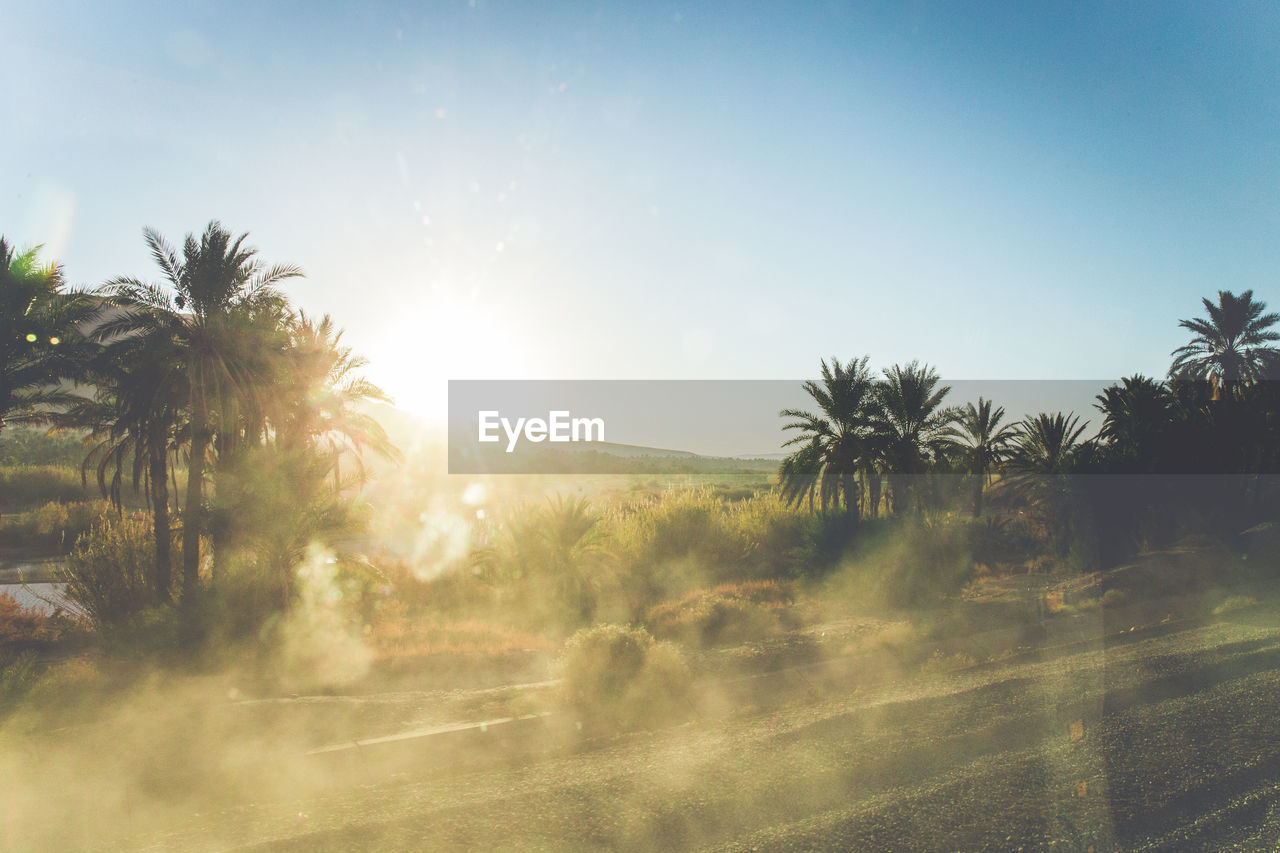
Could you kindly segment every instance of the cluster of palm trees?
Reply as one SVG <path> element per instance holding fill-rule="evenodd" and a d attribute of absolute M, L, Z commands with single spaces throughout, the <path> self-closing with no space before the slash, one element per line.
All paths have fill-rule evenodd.
<path fill-rule="evenodd" d="M 39 422 L 87 430 L 85 468 L 118 504 L 125 484 L 145 494 L 151 513 L 156 553 L 148 581 L 156 601 L 172 599 L 173 544 L 180 540 L 181 597 L 184 603 L 197 600 L 204 566 L 211 584 L 238 554 L 267 571 L 285 607 L 291 594 L 291 565 L 311 535 L 341 526 L 345 516 L 340 461 L 345 453 L 358 460 L 367 448 L 386 455 L 395 454 L 379 424 L 359 407 L 387 397 L 358 373 L 365 362 L 340 343 L 342 334 L 327 315 L 318 320 L 292 309 L 279 285 L 302 274 L 296 267 L 264 265 L 253 248 L 214 221 L 199 235 L 188 235 L 179 252 L 151 229 L 143 234 L 163 277 L 159 284 L 128 277 L 115 278 L 91 291 L 67 291 L 60 266 L 39 266 L 36 249 L 18 255 L 0 238 L 3 261 L 0 313 L 0 347 L 5 348 L 0 377 L 0 419 Z M 177 475 L 185 463 L 185 500 L 179 500 Z M 181 537 L 175 537 L 173 511 L 181 506 Z"/>
<path fill-rule="evenodd" d="M 962 409 L 943 405 L 951 387 L 942 385 L 935 369 L 915 363 L 888 367 L 878 379 L 868 367 L 868 356 L 842 364 L 838 358 L 821 362 L 821 381 L 807 381 L 803 387 L 819 406 L 817 412 L 786 408 L 779 415 L 790 420 L 782 428 L 799 432 L 783 446 L 799 446 L 780 465 L 780 486 L 785 500 L 847 512 L 852 519 L 878 516 L 884 504 L 891 513 L 923 508 L 919 476 L 964 462 L 979 481 L 974 513 L 981 513 L 982 484 L 1009 455 L 1016 431 L 1004 422 L 1004 410 L 982 398 Z"/>
<path fill-rule="evenodd" d="M 854 518 L 923 508 L 929 473 L 964 474 L 972 479 L 972 514 L 982 515 L 986 490 L 998 476 L 1002 493 L 1029 496 L 1064 490 L 1064 476 L 1086 473 L 1208 473 L 1253 474 L 1280 470 L 1280 398 L 1271 379 L 1280 378 L 1280 334 L 1272 328 L 1280 319 L 1247 291 L 1237 295 L 1223 290 L 1216 303 L 1203 299 L 1208 316 L 1179 323 L 1193 334 L 1191 342 L 1175 350 L 1168 377 L 1162 381 L 1135 375 L 1107 388 L 1096 399 L 1103 420 L 1097 435 L 1085 439 L 1087 424 L 1076 413 L 1042 412 L 1016 422 L 1006 422 L 1004 409 L 983 398 L 962 407 L 944 405 L 950 391 L 932 368 L 914 363 L 889 367 L 877 378 L 868 367 L 868 359 L 821 361 L 821 379 L 803 385 L 818 406 L 815 411 L 783 410 L 784 429 L 798 432 L 786 444 L 798 448 L 780 464 L 783 497 L 794 503 L 844 511 Z"/>

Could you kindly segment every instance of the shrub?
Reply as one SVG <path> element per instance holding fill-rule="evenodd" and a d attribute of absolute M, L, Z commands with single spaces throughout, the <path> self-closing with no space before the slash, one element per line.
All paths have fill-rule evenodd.
<path fill-rule="evenodd" d="M 1100 602 L 1103 607 L 1117 607 L 1122 606 L 1128 602 L 1129 596 L 1124 590 L 1114 588 L 1106 591 L 1101 597 Z"/>
<path fill-rule="evenodd" d="M 724 585 L 711 590 L 701 590 L 690 593 L 677 600 L 650 608 L 645 620 L 658 637 L 676 639 L 697 646 L 738 643 L 773 635 L 781 629 L 781 615 L 785 606 L 794 600 L 790 585 L 771 581 Z"/>
<path fill-rule="evenodd" d="M 1036 540 L 1025 520 L 1018 518 L 1003 518 L 988 516 L 969 521 L 969 539 L 975 562 L 988 566 L 1006 566 L 1024 562 L 1035 552 Z"/>
<path fill-rule="evenodd" d="M 1245 595 L 1233 595 L 1225 599 L 1221 604 L 1214 608 L 1212 612 L 1214 616 L 1219 616 L 1238 611 L 1246 610 L 1257 606 L 1258 602 L 1256 598 Z"/>
<path fill-rule="evenodd" d="M 613 625 L 602 625 L 579 631 L 568 640 L 560 662 L 564 701 L 585 729 L 593 733 L 603 733 L 656 725 L 679 718 L 688 707 L 688 696 L 691 680 L 688 667 L 677 647 L 667 643 L 656 643 L 647 630 Z"/>
<path fill-rule="evenodd" d="M 109 631 L 124 628 L 155 602 L 147 580 L 148 571 L 154 560 L 154 546 L 148 521 L 141 513 L 115 518 L 108 516 L 95 524 L 68 555 L 62 578 L 67 582 L 67 597 L 78 606 L 96 629 Z"/>
<path fill-rule="evenodd" d="M 973 561 L 966 530 L 960 522 L 934 524 L 906 525 L 900 535 L 906 536 L 906 546 L 900 553 L 895 565 L 887 572 L 887 595 L 890 602 L 899 606 L 914 606 L 944 598 L 959 592 L 972 576 Z"/>
<path fill-rule="evenodd" d="M 73 469 L 54 466 L 19 465 L 0 467 L 0 505 L 31 506 L 50 501 L 65 502 L 85 499 L 89 495 L 78 473 Z"/>
<path fill-rule="evenodd" d="M 24 512 L 5 522 L 0 528 L 0 534 L 15 545 L 39 545 L 49 547 L 70 548 L 80 536 L 89 531 L 93 525 L 106 517 L 111 510 L 109 504 L 101 499 L 96 501 L 49 502 L 37 508 Z"/>
<path fill-rule="evenodd" d="M 25 465 L 54 466 L 77 468 L 84 458 L 83 435 L 63 432 L 48 434 L 43 430 L 26 427 L 6 428 L 0 436 L 0 465 L 7 466 Z"/>
<path fill-rule="evenodd" d="M 55 633 L 49 624 L 48 617 L 34 609 L 24 608 L 11 596 L 0 593 L 0 649 L 9 645 L 29 645 L 53 639 Z"/>

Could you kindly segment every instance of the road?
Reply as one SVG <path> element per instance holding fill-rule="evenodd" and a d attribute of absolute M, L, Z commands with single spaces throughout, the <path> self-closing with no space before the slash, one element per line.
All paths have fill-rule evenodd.
<path fill-rule="evenodd" d="M 476 766 L 381 772 L 377 760 L 362 773 L 306 795 L 177 816 L 170 827 L 121 839 L 112 849 L 269 850 L 576 849 L 885 850 L 1125 850 L 1271 849 L 1280 839 L 1280 623 L 1257 608 L 1207 624 L 1178 622 L 1130 632 L 1096 617 L 1096 631 L 1073 629 L 1065 645 L 1047 635 L 1044 647 L 1005 662 L 961 671 L 790 695 L 772 706 L 540 755 L 477 762 Z"/>

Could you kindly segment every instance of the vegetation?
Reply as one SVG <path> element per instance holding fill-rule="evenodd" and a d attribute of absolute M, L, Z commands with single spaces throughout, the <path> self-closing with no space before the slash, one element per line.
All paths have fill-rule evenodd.
<path fill-rule="evenodd" d="M 601 734 L 644 726 L 655 721 L 667 722 L 680 716 L 688 697 L 690 672 L 679 650 L 670 644 L 658 642 L 644 629 L 630 629 L 614 625 L 602 625 L 580 631 L 568 640 L 560 664 L 564 702 L 582 724 Z"/>
<path fill-rule="evenodd" d="M 819 377 L 802 386 L 814 405 L 780 412 L 788 454 L 767 482 L 757 461 L 634 457 L 634 471 L 699 472 L 686 479 L 645 477 L 576 492 L 530 488 L 517 498 L 487 499 L 485 482 L 407 482 L 395 492 L 397 451 L 368 406 L 386 402 L 332 318 L 295 312 L 280 285 L 301 275 L 294 266 L 265 266 L 247 243 L 215 222 L 175 250 L 153 231 L 144 234 L 163 281 L 116 277 L 90 294 L 66 292 L 60 269 L 4 245 L 6 330 L 40 321 L 35 341 L 11 335 L 4 432 L 0 437 L 0 545 L 21 556 L 67 554 L 61 577 L 71 613 L 48 617 L 0 595 L 0 703 L 50 714 L 77 691 L 108 697 L 117 673 L 142 680 L 137 664 L 236 672 L 227 697 L 392 690 L 436 696 L 463 686 L 521 697 L 438 701 L 517 713 L 556 710 L 586 736 L 614 735 L 764 702 L 746 674 L 816 695 L 806 667 L 876 665 L 876 677 L 944 678 L 1021 653 L 1055 620 L 1120 619 L 1135 627 L 1167 624 L 1175 615 L 1155 594 L 1200 594 L 1202 606 L 1178 611 L 1208 618 L 1255 618 L 1266 594 L 1225 586 L 1274 574 L 1280 489 L 1261 474 L 1280 473 L 1280 398 L 1268 383 L 1278 369 L 1276 319 L 1254 295 L 1220 292 L 1206 319 L 1183 322 L 1193 341 L 1175 351 L 1167 379 L 1131 375 L 1098 394 L 1096 430 L 1085 412 L 1036 412 L 1012 421 L 996 400 L 957 401 L 934 367 L 910 361 L 872 373 L 869 356 L 819 361 Z M 171 737 L 190 748 L 200 724 L 173 720 Z M 602 459 L 580 450 L 565 469 L 597 470 Z M 552 458 L 534 453 L 521 462 L 537 468 Z"/>
<path fill-rule="evenodd" d="M 72 550 L 66 567 L 71 596 L 98 630 L 109 633 L 142 618 L 147 625 L 180 625 L 182 643 L 193 648 L 212 635 L 210 619 L 224 606 L 218 599 L 245 594 L 270 605 L 252 608 L 261 621 L 289 610 L 297 598 L 295 571 L 308 547 L 358 533 L 364 516 L 353 504 L 351 487 L 361 479 L 363 453 L 395 454 L 383 431 L 360 407 L 386 396 L 359 374 L 365 362 L 341 344 L 341 333 L 329 317 L 315 319 L 293 311 L 278 285 L 301 274 L 294 266 L 265 266 L 246 242 L 212 221 L 201 235 L 189 235 L 178 252 L 153 230 L 143 234 L 163 277 L 161 285 L 118 276 L 91 293 L 66 291 L 61 267 L 37 262 L 37 249 L 19 254 L 0 241 L 4 265 L 2 317 L 5 372 L 1 383 L 4 423 L 44 422 L 63 432 L 48 438 L 29 430 L 7 431 L 3 451 L 29 462 L 45 456 L 55 466 L 0 468 L 0 498 L 25 510 L 0 522 L 8 545 Z M 144 537 L 135 516 L 106 520 L 103 505 L 83 502 L 89 480 L 118 509 L 145 506 L 150 525 Z M 156 635 L 156 648 L 176 639 L 166 628 Z M 67 470 L 70 443 L 81 449 L 72 457 L 80 471 Z M 71 393 L 65 380 L 81 382 L 81 390 Z"/>
<path fill-rule="evenodd" d="M 85 499 L 89 494 L 74 470 L 52 465 L 19 465 L 15 466 L 0 466 L 0 500 L 10 511 L 52 501 L 67 502 Z"/>
<path fill-rule="evenodd" d="M 66 291 L 63 269 L 58 263 L 40 263 L 39 246 L 20 253 L 0 235 L 0 434 L 7 425 L 40 422 L 49 406 L 66 402 L 70 396 L 60 383 L 77 375 L 83 354 L 81 327 L 95 316 L 95 305 L 85 294 Z"/>

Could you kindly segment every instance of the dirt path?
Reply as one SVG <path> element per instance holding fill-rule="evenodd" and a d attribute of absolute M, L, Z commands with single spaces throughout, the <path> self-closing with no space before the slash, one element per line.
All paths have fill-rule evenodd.
<path fill-rule="evenodd" d="M 741 849 L 1061 850 L 1255 848 L 1273 843 L 1280 789 L 1280 629 L 1273 621 L 1239 619 L 1206 626 L 1183 625 L 1056 648 L 1032 659 L 792 702 L 771 711 L 621 738 L 589 749 L 469 770 L 414 772 L 380 777 L 377 771 L 303 799 L 246 804 L 176 820 L 167 832 L 133 837 L 116 849 L 410 850 L 433 849 Z"/>

